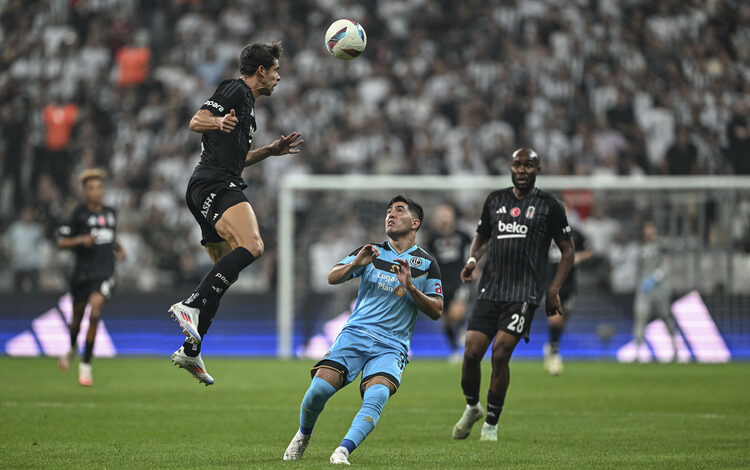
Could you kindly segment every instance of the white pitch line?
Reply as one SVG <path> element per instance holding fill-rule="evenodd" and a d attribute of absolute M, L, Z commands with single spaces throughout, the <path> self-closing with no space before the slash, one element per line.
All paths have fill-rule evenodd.
<path fill-rule="evenodd" d="M 204 411 L 209 412 L 225 411 L 229 412 L 238 410 L 247 411 L 288 411 L 290 407 L 276 406 L 262 406 L 246 404 L 226 405 L 208 405 L 202 404 L 196 405 L 169 403 L 156 404 L 146 403 L 123 403 L 103 405 L 89 402 L 23 401 L 7 401 L 0 401 L 0 407 L 11 408 L 33 408 L 90 409 L 126 408 L 136 410 L 163 410 L 167 409 Z M 730 415 L 714 413 L 664 412 L 639 412 L 635 411 L 625 412 L 603 411 L 533 411 L 517 409 L 504 410 L 504 414 L 518 415 L 571 416 L 584 416 L 589 417 L 606 416 L 610 417 L 661 418 L 685 418 L 731 420 L 746 420 L 750 417 L 743 415 Z M 424 414 L 440 412 L 442 414 L 460 414 L 461 408 L 436 410 L 431 408 L 413 407 L 391 407 L 402 413 Z M 347 406 L 332 409 L 333 412 L 353 412 L 359 409 Z"/>

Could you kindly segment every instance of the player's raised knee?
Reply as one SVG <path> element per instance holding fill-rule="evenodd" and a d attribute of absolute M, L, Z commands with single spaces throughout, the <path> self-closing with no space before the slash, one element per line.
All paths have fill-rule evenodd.
<path fill-rule="evenodd" d="M 256 259 L 262 256 L 264 252 L 264 245 L 263 240 L 259 237 L 239 244 L 237 246 L 241 246 L 249 251 Z"/>

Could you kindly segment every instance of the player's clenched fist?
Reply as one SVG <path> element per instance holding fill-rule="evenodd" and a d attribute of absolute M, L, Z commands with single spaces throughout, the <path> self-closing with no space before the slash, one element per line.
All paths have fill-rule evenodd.
<path fill-rule="evenodd" d="M 236 126 L 238 122 L 234 109 L 231 109 L 230 112 L 219 119 L 219 127 L 220 131 L 228 133 L 232 132 Z"/>

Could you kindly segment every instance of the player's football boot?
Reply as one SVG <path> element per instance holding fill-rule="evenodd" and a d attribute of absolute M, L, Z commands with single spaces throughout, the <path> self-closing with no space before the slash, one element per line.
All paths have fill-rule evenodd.
<path fill-rule="evenodd" d="M 552 354 L 551 349 L 551 347 L 549 343 L 545 343 L 543 347 L 543 364 L 545 371 L 549 372 L 549 365 Z"/>
<path fill-rule="evenodd" d="M 83 362 L 79 364 L 78 381 L 80 385 L 89 387 L 93 385 L 92 368 L 90 364 L 84 363 Z"/>
<path fill-rule="evenodd" d="M 185 306 L 181 301 L 171 306 L 169 312 L 174 319 L 179 325 L 188 340 L 198 345 L 202 340 L 201 336 L 198 332 L 199 316 L 200 312 L 199 309 Z"/>
<path fill-rule="evenodd" d="M 330 464 L 337 464 L 350 465 L 350 462 L 348 460 L 349 455 L 349 451 L 343 446 L 338 446 L 331 456 L 329 460 Z"/>
<path fill-rule="evenodd" d="M 497 425 L 491 425 L 484 421 L 482 428 L 480 437 L 480 441 L 497 441 Z"/>
<path fill-rule="evenodd" d="M 466 439 L 469 435 L 474 424 L 483 417 L 484 411 L 480 402 L 475 406 L 467 406 L 462 416 L 453 428 L 453 439 Z"/>
<path fill-rule="evenodd" d="M 58 358 L 58 365 L 59 369 L 63 371 L 67 371 L 70 367 L 72 361 L 75 356 L 75 351 L 72 347 L 63 355 Z"/>
<path fill-rule="evenodd" d="M 300 460 L 305 450 L 309 443 L 311 438 L 311 434 L 307 435 L 303 434 L 298 430 L 293 438 L 289 444 L 284 454 L 283 460 L 287 461 L 292 460 Z"/>
<path fill-rule="evenodd" d="M 560 375 L 563 371 L 563 360 L 561 354 L 552 354 L 549 361 L 548 371 L 552 376 Z"/>
<path fill-rule="evenodd" d="M 183 345 L 178 350 L 173 353 L 171 359 L 174 364 L 187 371 L 200 382 L 206 385 L 206 386 L 214 384 L 214 379 L 207 372 L 203 361 L 199 353 L 196 357 L 191 357 L 185 354 Z"/>

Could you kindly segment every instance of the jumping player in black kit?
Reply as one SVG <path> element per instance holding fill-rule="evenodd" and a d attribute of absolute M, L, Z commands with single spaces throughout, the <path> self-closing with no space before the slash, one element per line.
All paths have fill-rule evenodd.
<path fill-rule="evenodd" d="M 263 254 L 264 248 L 255 214 L 243 191 L 247 186 L 240 175 L 244 168 L 258 163 L 271 156 L 299 153 L 298 147 L 303 141 L 299 132 L 293 132 L 262 148 L 250 150 L 254 132 L 257 128 L 254 112 L 255 99 L 259 96 L 270 96 L 281 78 L 278 71 L 282 48 L 281 43 L 254 43 L 245 47 L 240 54 L 240 78 L 223 81 L 212 96 L 193 116 L 189 125 L 190 130 L 201 133 L 201 158 L 189 181 L 186 194 L 187 205 L 202 229 L 202 242 L 215 265 L 187 299 L 173 305 L 169 311 L 187 337 L 186 341 L 172 356 L 172 361 L 206 385 L 214 384 L 214 380 L 207 372 L 200 354 L 200 345 L 216 313 L 222 295 L 237 278 L 240 272 Z"/>
<path fill-rule="evenodd" d="M 90 169 L 83 172 L 79 178 L 82 186 L 84 201 L 76 206 L 67 222 L 58 229 L 57 247 L 61 249 L 72 249 L 75 255 L 75 263 L 70 282 L 70 289 L 73 305 L 73 317 L 70 326 L 70 350 L 58 359 L 58 365 L 61 370 L 68 370 L 77 350 L 77 339 L 86 307 L 90 304 L 89 324 L 82 361 L 79 365 L 78 382 L 85 387 L 93 385 L 91 362 L 98 325 L 104 304 L 110 297 L 114 284 L 115 254 L 119 260 L 125 259 L 126 253 L 116 239 L 116 213 L 114 209 L 103 204 L 105 172 L 98 169 Z"/>
<path fill-rule="evenodd" d="M 528 341 L 534 310 L 541 300 L 550 241 L 554 239 L 561 251 L 561 258 L 557 272 L 547 291 L 545 310 L 549 316 L 562 313 L 559 289 L 571 269 L 574 259 L 574 247 L 565 213 L 561 203 L 550 194 L 535 187 L 536 175 L 541 171 L 540 160 L 535 151 L 529 148 L 519 148 L 513 154 L 510 167 L 513 187 L 492 192 L 487 196 L 468 260 L 462 270 L 461 277 L 464 282 L 471 280 L 479 258 L 486 252 L 487 258 L 480 283 L 478 297 L 468 323 L 462 371 L 461 385 L 468 406 L 453 430 L 453 439 L 465 439 L 470 433 L 472 427 L 484 414 L 479 398 L 481 375 L 481 359 L 492 343 L 492 372 L 487 400 L 487 416 L 482 428 L 480 440 L 497 441 L 497 422 L 501 413 L 509 383 L 509 360 L 521 337 Z"/>

